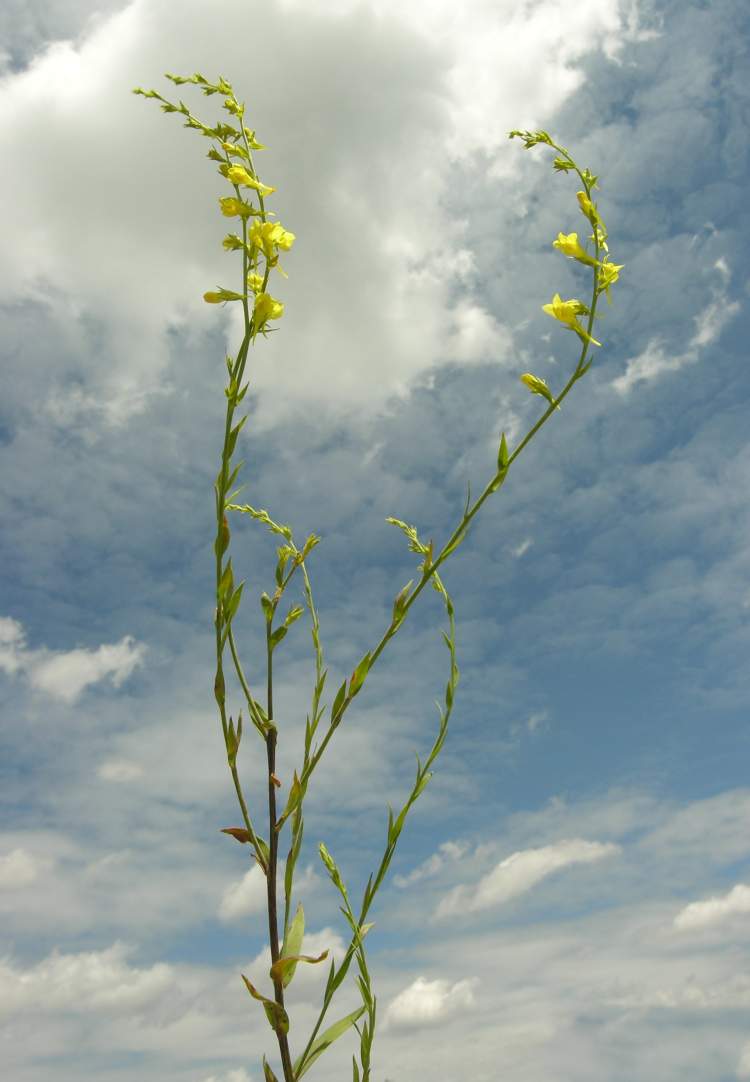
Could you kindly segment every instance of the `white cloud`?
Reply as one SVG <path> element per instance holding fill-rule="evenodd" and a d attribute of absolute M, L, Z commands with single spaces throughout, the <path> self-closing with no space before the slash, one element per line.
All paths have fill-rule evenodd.
<path fill-rule="evenodd" d="M 22 655 L 25 648 L 25 634 L 21 624 L 13 618 L 0 617 L 0 669 L 11 675 L 15 674 L 22 666 Z"/>
<path fill-rule="evenodd" d="M 7 854 L 0 856 L 0 889 L 10 889 L 27 886 L 35 881 L 40 869 L 38 861 L 23 848 L 16 848 Z"/>
<path fill-rule="evenodd" d="M 532 733 L 536 732 L 540 725 L 547 720 L 549 715 L 547 711 L 540 711 L 531 714 L 526 721 L 526 727 L 529 732 Z"/>
<path fill-rule="evenodd" d="M 469 1010 L 475 1004 L 474 989 L 479 983 L 478 977 L 463 979 L 453 983 L 444 979 L 437 979 L 430 981 L 420 975 L 416 980 L 393 999 L 387 1008 L 384 1028 L 408 1028 L 435 1025 L 452 1016 Z"/>
<path fill-rule="evenodd" d="M 221 920 L 228 922 L 250 914 L 261 912 L 265 909 L 267 902 L 266 880 L 258 864 L 254 863 L 241 880 L 230 885 L 225 889 L 219 906 L 218 915 Z"/>
<path fill-rule="evenodd" d="M 637 356 L 628 360 L 623 374 L 612 381 L 611 385 L 620 395 L 626 395 L 638 382 L 650 382 L 666 372 L 675 371 L 700 360 L 701 351 L 717 339 L 726 325 L 740 311 L 740 303 L 730 302 L 723 296 L 718 296 L 694 317 L 695 331 L 688 344 L 688 348 L 682 353 L 668 353 L 658 339 L 650 340 L 643 351 Z M 716 267 L 721 270 L 717 262 Z"/>
<path fill-rule="evenodd" d="M 526 538 L 516 546 L 510 549 L 512 554 L 516 559 L 522 557 L 530 548 L 533 544 L 533 540 L 530 538 Z"/>
<path fill-rule="evenodd" d="M 448 893 L 437 906 L 435 917 L 440 918 L 464 912 L 476 912 L 501 905 L 526 892 L 549 875 L 564 867 L 580 863 L 590 863 L 618 853 L 620 847 L 611 843 L 604 844 L 577 839 L 560 841 L 548 846 L 516 852 L 502 861 L 475 886 L 459 885 Z"/>
<path fill-rule="evenodd" d="M 68 651 L 53 652 L 46 649 L 31 650 L 27 648 L 25 634 L 20 623 L 12 618 L 0 618 L 0 669 L 11 675 L 21 672 L 25 673 L 32 688 L 69 704 L 76 701 L 85 688 L 108 678 L 117 689 L 143 661 L 147 646 L 126 635 L 118 643 L 102 645 L 94 649 L 79 648 Z"/>
<path fill-rule="evenodd" d="M 246 1072 L 244 1068 L 231 1070 L 221 1075 L 212 1075 L 204 1079 L 203 1082 L 253 1082 L 251 1075 Z"/>
<path fill-rule="evenodd" d="M 7 960 L 0 961 L 0 1015 L 28 1009 L 51 1011 L 83 1010 L 112 1012 L 124 1015 L 143 1009 L 164 995 L 174 984 L 174 975 L 171 966 L 161 963 L 141 969 L 129 965 L 126 960 L 132 949 L 118 942 L 111 947 L 101 951 L 66 954 L 55 951 L 42 961 L 27 969 L 16 967 Z"/>
<path fill-rule="evenodd" d="M 421 880 L 435 875 L 443 868 L 446 863 L 460 860 L 465 855 L 469 848 L 468 843 L 448 841 L 441 844 L 436 852 L 411 872 L 406 875 L 395 875 L 393 882 L 396 887 L 403 888 Z"/>
<path fill-rule="evenodd" d="M 714 925 L 736 915 L 750 913 L 750 886 L 738 883 L 725 896 L 713 896 L 703 901 L 690 903 L 678 913 L 674 919 L 674 927 L 680 930 L 690 930 L 703 928 Z"/>
<path fill-rule="evenodd" d="M 739 1079 L 750 1079 L 750 1041 L 748 1041 L 742 1048 L 736 1074 Z"/>
<path fill-rule="evenodd" d="M 139 764 L 124 760 L 116 759 L 103 762 L 97 769 L 97 774 L 101 779 L 118 783 L 124 783 L 135 780 L 143 775 L 143 769 Z"/>
<path fill-rule="evenodd" d="M 545 123 L 584 80 L 575 62 L 603 46 L 613 53 L 632 33 L 616 0 L 544 0 L 533 5 L 475 0 L 470 15 L 446 0 L 405 5 L 389 0 L 324 5 L 267 3 L 262 11 L 262 32 L 276 47 L 255 53 L 252 74 L 247 76 L 246 41 L 257 31 L 258 15 L 239 0 L 226 0 L 220 21 L 200 0 L 183 0 L 178 25 L 168 0 L 137 0 L 88 28 L 77 43 L 59 41 L 0 87 L 0 149 L 5 165 L 0 192 L 14 208 L 0 256 L 2 294 L 35 299 L 54 321 L 61 343 L 88 369 L 84 388 L 54 388 L 45 405 L 48 415 L 92 443 L 99 429 L 123 424 L 156 394 L 172 394 L 162 375 L 169 360 L 168 331 L 179 328 L 194 339 L 215 328 L 227 328 L 230 352 L 237 346 L 237 314 L 207 310 L 200 296 L 219 281 L 231 287 L 236 267 L 219 246 L 223 228 L 215 203 L 222 182 L 207 169 L 201 140 L 128 91 L 129 86 L 162 82 L 163 41 L 170 40 L 171 68 L 227 73 L 251 105 L 250 122 L 269 146 L 263 160 L 265 176 L 277 185 L 276 206 L 299 240 L 285 262 L 291 277 L 277 285 L 287 305 L 282 334 L 261 343 L 252 391 L 275 391 L 258 420 L 269 424 L 302 400 L 345 411 L 376 409 L 436 363 L 510 359 L 511 335 L 465 283 L 474 255 L 465 245 L 465 224 L 446 208 L 459 159 L 482 151 L 498 175 L 520 169 L 521 155 L 506 139 L 510 127 Z M 45 148 L 55 168 L 25 169 L 23 148 L 30 143 Z M 184 91 L 199 113 L 215 115 L 215 101 Z M 98 325 L 97 344 L 92 350 L 91 321 Z M 288 77 L 278 78 L 280 56 Z"/>

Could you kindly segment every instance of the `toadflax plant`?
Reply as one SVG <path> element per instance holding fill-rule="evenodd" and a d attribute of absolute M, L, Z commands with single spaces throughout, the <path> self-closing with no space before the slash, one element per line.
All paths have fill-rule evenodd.
<path fill-rule="evenodd" d="M 353 1056 L 353 1082 L 369 1082 L 377 1012 L 364 944 L 369 910 L 386 874 L 408 813 L 433 776 L 430 769 L 445 741 L 458 680 L 453 604 L 438 571 L 457 549 L 484 503 L 504 485 L 511 465 L 592 364 L 590 349 L 601 345 L 592 334 L 599 297 L 610 290 L 622 268 L 609 260 L 605 225 L 591 196 L 598 179 L 587 169 L 581 170 L 568 151 L 543 131 L 511 131 L 529 149 L 541 143 L 555 151 L 554 170 L 575 173 L 583 188 L 577 194 L 579 210 L 591 231 L 591 251 L 579 242 L 578 233 L 560 233 L 552 246 L 591 272 L 590 303 L 557 295 L 543 309 L 577 337 L 580 348 L 577 363 L 563 388 L 555 395 L 542 378 L 527 372 L 519 377 L 528 389 L 545 400 L 548 407 L 511 452 L 502 434 L 496 467 L 481 495 L 472 504 L 470 491 L 454 530 L 438 552 L 432 541 L 422 542 L 415 527 L 394 517 L 386 520 L 404 533 L 410 550 L 418 555 L 417 574 L 395 596 L 391 620 L 373 650 L 368 650 L 334 694 L 330 709 L 323 703 L 326 675 L 319 625 L 306 560 L 320 539 L 311 534 L 299 548 L 289 527 L 273 520 L 267 511 L 233 502 L 240 489 L 232 489 L 243 463 L 234 461 L 236 443 L 248 415 L 234 419 L 249 387 L 243 381 L 250 347 L 284 315 L 284 304 L 273 295 L 272 271 L 281 272 L 280 253 L 290 251 L 296 238 L 265 205 L 275 189 L 258 179 L 253 154 L 265 148 L 244 123 L 245 108 L 223 76 L 214 84 L 198 73 L 188 77 L 166 74 L 174 85 L 195 84 L 206 96 L 221 95 L 227 118 L 211 126 L 198 119 L 183 101 L 173 103 L 154 90 L 135 89 L 134 93 L 160 101 L 163 111 L 183 115 L 185 126 L 201 133 L 212 143 L 208 154 L 231 189 L 219 199 L 220 211 L 237 229 L 224 237 L 223 248 L 240 254 L 241 266 L 234 290 L 222 286 L 203 295 L 208 304 L 240 304 L 245 328 L 235 357 L 227 356 L 226 416 L 220 466 L 215 483 L 216 665 L 214 687 L 229 767 L 244 825 L 223 830 L 250 849 L 266 879 L 269 941 L 272 962 L 264 990 L 242 975 L 248 993 L 261 1004 L 277 1040 L 284 1082 L 300 1080 L 334 1041 L 353 1026 L 360 1036 L 359 1061 Z M 354 905 L 336 861 L 322 842 L 318 852 L 342 901 L 341 910 L 350 929 L 351 939 L 339 969 L 332 959 L 319 1014 L 309 1036 L 293 1032 L 284 996 L 299 964 L 319 964 L 327 958 L 328 950 L 317 957 L 302 954 L 305 927 L 303 905 L 298 902 L 293 917 L 294 875 L 304 834 L 304 804 L 313 774 L 339 725 L 379 658 L 428 583 L 443 597 L 448 627 L 442 634 L 449 653 L 449 671 L 437 736 L 424 764 L 418 758 L 414 786 L 396 817 L 389 806 L 386 845 L 378 868 L 369 878 L 358 907 Z M 230 548 L 229 513 L 249 515 L 280 537 L 272 592 L 260 594 L 265 627 L 267 680 L 264 703 L 246 681 L 232 626 L 242 598 L 244 581 L 235 585 Z M 276 774 L 276 752 L 279 729 L 273 706 L 273 655 L 305 608 L 295 603 L 281 616 L 281 601 L 295 575 L 300 576 L 311 627 L 316 670 L 300 765 L 285 784 Z M 266 748 L 268 824 L 261 833 L 251 816 L 239 777 L 238 754 L 243 736 L 242 711 L 235 722 L 229 711 L 225 667 L 236 677 L 249 721 Z M 359 972 L 355 978 L 363 1005 L 325 1028 L 323 1024 L 333 999 L 355 958 Z M 288 824 L 290 837 L 284 868 L 284 914 L 281 926 L 277 909 L 278 850 Z M 279 1082 L 264 1055 L 263 1068 L 266 1082 Z"/>

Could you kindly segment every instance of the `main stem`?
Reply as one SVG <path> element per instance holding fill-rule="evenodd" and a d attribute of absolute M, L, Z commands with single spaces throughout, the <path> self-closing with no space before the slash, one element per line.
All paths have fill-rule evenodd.
<path fill-rule="evenodd" d="M 268 775 L 269 837 L 269 859 L 267 875 L 267 899 L 270 945 L 272 965 L 279 960 L 279 945 L 276 882 L 277 876 L 278 833 L 275 829 L 276 821 L 276 803 L 275 766 L 277 733 L 275 727 L 270 727 L 266 740 Z M 277 1035 L 285 1082 L 294 1082 L 294 1074 L 287 1034 L 277 1029 Z M 267 626 L 267 714 L 269 721 L 273 721 L 273 691 L 272 668 L 271 625 L 270 620 Z M 274 981 L 275 1001 L 280 1007 L 284 1007 L 283 985 L 281 979 Z"/>

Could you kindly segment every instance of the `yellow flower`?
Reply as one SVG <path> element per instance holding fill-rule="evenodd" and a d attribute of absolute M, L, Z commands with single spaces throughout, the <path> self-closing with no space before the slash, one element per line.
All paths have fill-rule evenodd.
<path fill-rule="evenodd" d="M 254 317 L 257 327 L 261 326 L 271 319 L 279 319 L 283 315 L 284 309 L 284 304 L 277 300 L 267 293 L 258 293 L 255 299 L 254 308 Z"/>
<path fill-rule="evenodd" d="M 229 166 L 226 174 L 228 178 L 232 183 L 249 187 L 257 191 L 263 196 L 273 193 L 276 189 L 263 184 L 251 175 L 244 166 L 240 165 Z"/>
<path fill-rule="evenodd" d="M 262 287 L 263 281 L 263 276 L 253 273 L 248 276 L 247 283 L 253 293 L 258 293 Z"/>
<path fill-rule="evenodd" d="M 263 251 L 266 258 L 273 264 L 277 257 L 273 247 L 289 250 L 296 239 L 294 234 L 283 229 L 280 223 L 255 221 L 250 229 L 248 238 L 251 245 Z"/>
<path fill-rule="evenodd" d="M 220 288 L 218 292 L 208 292 L 203 295 L 203 298 L 207 303 L 216 304 L 232 300 L 243 300 L 245 296 L 236 292 Z"/>
<path fill-rule="evenodd" d="M 238 216 L 245 218 L 252 216 L 253 212 L 253 208 L 242 200 L 232 197 L 221 197 L 219 200 L 222 214 L 228 217 Z"/>
<path fill-rule="evenodd" d="M 619 271 L 625 265 L 616 265 L 608 261 L 604 261 L 600 266 L 597 282 L 597 286 L 598 292 L 606 292 L 608 302 L 612 303 L 609 291 L 611 285 L 618 281 L 619 277 Z"/>
<path fill-rule="evenodd" d="M 588 265 L 594 266 L 597 262 L 583 249 L 578 240 L 578 234 L 575 232 L 566 235 L 560 232 L 556 241 L 553 242 L 553 246 L 557 248 L 566 256 L 577 260 Z"/>
<path fill-rule="evenodd" d="M 552 404 L 554 403 L 554 398 L 551 391 L 545 381 L 541 378 L 529 373 L 525 373 L 520 376 L 521 381 L 532 393 L 540 395 Z M 557 410 L 561 407 L 556 406 Z"/>
<path fill-rule="evenodd" d="M 585 311 L 585 308 L 579 300 L 575 299 L 564 301 L 561 299 L 560 295 L 556 293 L 551 304 L 547 304 L 543 306 L 543 311 L 569 326 L 574 326 L 577 321 L 575 317 Z"/>
<path fill-rule="evenodd" d="M 595 206 L 588 196 L 584 191 L 578 191 L 577 197 L 581 211 L 585 215 L 592 225 L 596 225 L 599 219 L 597 211 Z"/>
<path fill-rule="evenodd" d="M 552 303 L 544 305 L 543 310 L 548 314 L 576 332 L 582 339 L 600 347 L 601 343 L 591 337 L 578 321 L 576 317 L 580 314 L 588 314 L 588 309 L 578 299 L 562 300 L 559 294 L 555 294 Z"/>

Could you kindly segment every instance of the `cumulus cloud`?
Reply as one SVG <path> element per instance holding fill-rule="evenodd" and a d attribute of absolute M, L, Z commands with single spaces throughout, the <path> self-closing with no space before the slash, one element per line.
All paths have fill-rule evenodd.
<path fill-rule="evenodd" d="M 0 889 L 10 889 L 27 886 L 36 880 L 40 868 L 37 859 L 23 848 L 17 848 L 4 855 L 0 855 Z"/>
<path fill-rule="evenodd" d="M 108 678 L 115 688 L 119 688 L 122 684 L 143 661 L 146 647 L 131 636 L 124 636 L 118 643 L 104 644 L 94 649 L 78 648 L 68 651 L 50 651 L 44 648 L 32 650 L 27 647 L 25 633 L 19 621 L 6 617 L 0 619 L 0 668 L 10 675 L 24 672 L 32 688 L 68 704 L 75 702 L 86 688 Z"/>
<path fill-rule="evenodd" d="M 713 926 L 734 916 L 750 913 L 750 886 L 743 884 L 737 884 L 724 896 L 713 896 L 705 900 L 691 903 L 681 910 L 674 918 L 674 927 L 679 930 L 692 930 Z"/>
<path fill-rule="evenodd" d="M 5 295 L 34 301 L 55 324 L 59 338 L 87 369 L 86 386 L 55 387 L 44 407 L 59 426 L 95 430 L 124 424 L 157 394 L 172 394 L 162 381 L 169 358 L 168 331 L 180 328 L 193 335 L 226 332 L 230 351 L 236 347 L 239 313 L 207 311 L 201 294 L 219 282 L 232 286 L 216 202 L 222 182 L 204 167 L 201 142 L 145 102 L 126 93 L 130 86 L 157 81 L 163 68 L 163 41 L 169 40 L 173 68 L 227 73 L 252 104 L 252 122 L 270 148 L 263 160 L 264 176 L 277 184 L 276 208 L 298 239 L 286 262 L 284 335 L 265 341 L 252 386 L 277 391 L 259 419 L 265 425 L 302 400 L 344 410 L 376 409 L 436 363 L 507 361 L 513 338 L 468 284 L 472 254 L 464 243 L 465 223 L 447 207 L 457 161 L 482 151 L 500 175 L 520 167 L 506 136 L 511 126 L 545 123 L 585 78 L 575 62 L 603 46 L 612 53 L 634 34 L 616 0 L 583 0 L 561 16 L 559 0 L 529 5 L 476 3 L 470 19 L 446 0 L 410 5 L 374 0 L 368 6 L 348 0 L 314 11 L 309 4 L 267 3 L 263 11 L 263 32 L 276 48 L 256 52 L 251 82 L 245 81 L 247 40 L 257 17 L 241 0 L 226 0 L 220 22 L 201 0 L 183 1 L 178 23 L 168 0 L 137 0 L 92 25 L 75 41 L 56 42 L 0 87 L 0 149 L 5 165 L 0 191 L 14 207 L 0 255 L 0 284 Z M 25 170 L 23 148 L 31 141 L 54 157 L 55 169 Z M 212 119 L 215 99 L 197 98 L 196 110 Z M 279 79 L 279 56 L 287 74 Z"/>
<path fill-rule="evenodd" d="M 66 1011 L 71 1009 L 127 1015 L 145 1008 L 163 996 L 174 985 L 173 969 L 161 962 L 145 969 L 128 965 L 127 958 L 132 949 L 119 942 L 105 950 L 67 954 L 55 951 L 38 964 L 25 969 L 15 966 L 8 960 L 0 960 L 0 1015 L 26 1010 Z"/>
<path fill-rule="evenodd" d="M 420 975 L 415 981 L 396 996 L 387 1007 L 384 1028 L 413 1028 L 435 1025 L 454 1015 L 468 1011 L 475 1003 L 474 990 L 479 982 L 478 978 L 463 979 L 453 983 L 445 979 L 437 979 L 430 981 Z"/>
<path fill-rule="evenodd" d="M 619 846 L 612 843 L 591 842 L 580 839 L 560 841 L 549 846 L 516 852 L 502 861 L 474 886 L 460 885 L 449 892 L 439 903 L 435 912 L 437 919 L 460 913 L 475 912 L 501 905 L 526 892 L 551 874 L 570 865 L 597 861 L 619 852 Z"/>
<path fill-rule="evenodd" d="M 240 881 L 230 884 L 224 891 L 218 910 L 218 916 L 223 921 L 228 922 L 250 914 L 261 912 L 266 908 L 266 880 L 260 868 L 256 862 L 246 873 Z"/>
<path fill-rule="evenodd" d="M 447 863 L 458 861 L 465 855 L 469 848 L 468 842 L 460 842 L 446 841 L 439 846 L 437 851 L 411 872 L 406 875 L 395 875 L 393 882 L 396 887 L 403 888 L 421 880 L 436 875 Z"/>

